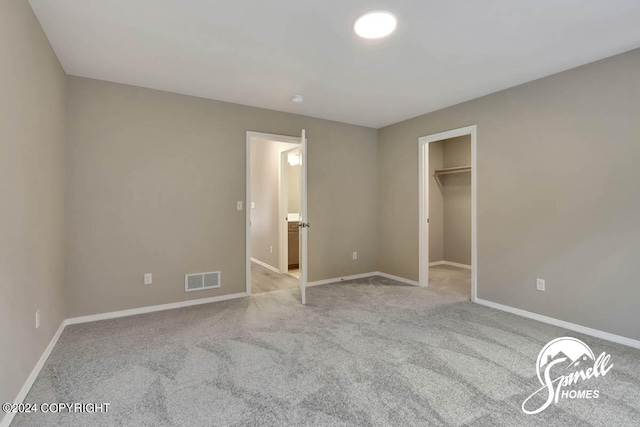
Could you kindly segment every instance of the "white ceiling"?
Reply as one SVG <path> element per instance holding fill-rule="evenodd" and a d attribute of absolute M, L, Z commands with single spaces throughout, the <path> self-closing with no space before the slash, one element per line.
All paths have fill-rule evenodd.
<path fill-rule="evenodd" d="M 640 0 L 286 0 L 29 0 L 67 74 L 82 76 L 301 114 L 377 128 L 612 55 L 640 47 Z M 361 40 L 351 31 L 356 18 L 365 12 L 379 9 L 391 10 L 399 19 L 397 31 L 386 40 Z M 304 104 L 294 104 L 289 100 L 294 93 L 305 94 Z"/>

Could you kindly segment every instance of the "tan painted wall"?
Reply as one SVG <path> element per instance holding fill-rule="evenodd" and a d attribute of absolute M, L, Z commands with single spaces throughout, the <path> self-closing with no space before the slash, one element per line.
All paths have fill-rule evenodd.
<path fill-rule="evenodd" d="M 14 400 L 64 318 L 64 188 L 65 84 L 64 73 L 27 1 L 19 0 L 0 1 L 0 192 L 2 199 L 0 206 L 0 327 L 0 333 L 3 343 L 0 347 L 0 402 L 10 402 Z M 39 309 L 41 313 L 41 327 L 35 330 L 35 312 Z"/>
<path fill-rule="evenodd" d="M 377 269 L 377 156 L 376 131 L 372 129 L 261 109 L 77 77 L 68 77 L 67 218 L 68 222 L 67 303 L 70 317 L 241 292 L 245 290 L 245 212 L 236 212 L 236 200 L 245 200 L 245 172 L 246 130 L 296 136 L 306 127 L 309 148 L 308 183 L 309 221 L 313 224 L 309 234 L 309 280 L 318 280 L 373 271 Z M 222 270 L 221 289 L 184 293 L 184 273 Z M 145 272 L 154 273 L 154 284 L 145 286 L 142 279 Z M 358 261 L 351 260 L 352 250 L 359 250 Z"/>
<path fill-rule="evenodd" d="M 637 262 L 640 251 L 640 235 L 637 231 L 640 214 L 640 169 L 637 165 L 640 150 L 640 49 L 390 126 L 379 130 L 379 268 L 384 272 L 416 280 L 418 276 L 418 137 L 474 124 L 478 126 L 478 290 L 480 298 L 640 340 L 640 291 Z M 547 292 L 535 291 L 535 277 L 547 279 Z"/>
<path fill-rule="evenodd" d="M 471 265 L 471 173 L 466 173 L 445 175 L 441 177 L 442 185 L 444 220 L 443 224 L 444 230 L 444 260 L 467 265 Z M 443 141 L 443 167 L 448 168 L 462 166 L 467 166 L 471 164 L 471 140 L 470 135 L 464 136 Z"/>

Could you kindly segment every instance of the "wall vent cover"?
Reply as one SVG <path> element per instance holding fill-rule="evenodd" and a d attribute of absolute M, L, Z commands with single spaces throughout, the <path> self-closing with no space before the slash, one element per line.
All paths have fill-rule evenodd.
<path fill-rule="evenodd" d="M 220 288 L 220 271 L 216 272 L 198 273 L 193 274 L 189 274 L 185 275 L 185 292 L 197 291 L 216 288 Z"/>

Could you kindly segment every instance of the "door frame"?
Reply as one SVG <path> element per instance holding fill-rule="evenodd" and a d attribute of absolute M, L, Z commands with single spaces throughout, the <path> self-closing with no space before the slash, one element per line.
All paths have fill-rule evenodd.
<path fill-rule="evenodd" d="M 477 298 L 477 124 L 456 129 L 420 137 L 418 141 L 419 147 L 419 222 L 418 226 L 419 236 L 419 286 L 427 288 L 429 279 L 429 227 L 428 223 L 429 203 L 429 184 L 428 167 L 429 155 L 428 144 L 434 142 L 466 135 L 470 135 L 471 139 L 471 270 L 472 274 L 471 281 L 471 301 L 475 302 Z"/>
<path fill-rule="evenodd" d="M 279 216 L 280 220 L 279 225 L 279 246 L 280 262 L 278 267 L 281 274 L 288 274 L 288 201 L 289 197 L 288 186 L 288 175 L 286 171 L 286 165 L 288 161 L 288 154 L 294 151 L 300 151 L 300 146 L 286 149 L 280 152 L 279 167 L 280 174 L 279 177 Z M 283 224 L 282 218 L 287 218 Z"/>
<path fill-rule="evenodd" d="M 251 231 L 250 227 L 251 215 L 251 143 L 253 139 L 297 144 L 301 144 L 301 137 L 272 134 L 252 131 L 246 131 L 246 163 L 245 167 L 246 171 L 245 200 L 245 246 L 246 250 L 245 271 L 245 291 L 247 295 L 251 295 Z M 279 192 L 281 185 L 279 182 Z M 281 236 L 280 231 L 278 236 Z"/>

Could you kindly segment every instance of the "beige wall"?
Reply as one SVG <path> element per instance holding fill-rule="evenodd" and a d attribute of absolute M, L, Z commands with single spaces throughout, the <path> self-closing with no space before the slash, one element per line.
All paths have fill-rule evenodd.
<path fill-rule="evenodd" d="M 3 343 L 0 347 L 0 402 L 10 402 L 14 400 L 64 318 L 64 191 L 65 85 L 64 74 L 27 1 L 17 0 L 0 1 L 0 114 L 0 191 L 2 198 L 0 205 L 0 314 L 0 333 Z M 41 327 L 35 330 L 35 312 L 39 309 L 41 313 Z"/>
<path fill-rule="evenodd" d="M 478 291 L 480 298 L 640 340 L 640 292 L 637 263 L 640 252 L 640 235 L 637 231 L 640 214 L 640 169 L 637 165 L 640 150 L 640 49 L 387 127 L 379 130 L 379 266 L 381 271 L 416 280 L 418 276 L 418 137 L 474 124 L 478 126 Z M 547 279 L 547 292 L 535 291 L 535 277 Z"/>
<path fill-rule="evenodd" d="M 372 129 L 261 109 L 83 78 L 68 77 L 67 221 L 67 316 L 71 317 L 240 292 L 245 290 L 245 212 L 236 211 L 236 200 L 245 200 L 245 172 L 246 130 L 296 136 L 306 127 L 308 142 L 308 210 L 312 227 L 309 233 L 309 277 L 311 281 L 373 271 L 377 269 L 377 158 L 376 131 Z M 184 273 L 213 270 L 222 271 L 221 289 L 184 293 Z M 145 272 L 153 272 L 154 284 L 145 286 L 142 279 Z M 359 260 L 351 260 L 352 250 L 359 250 Z"/>
<path fill-rule="evenodd" d="M 294 146 L 290 144 L 254 139 L 251 144 L 251 200 L 249 204 L 251 211 L 251 256 L 275 268 L 279 268 L 279 179 L 280 171 L 279 167 L 281 151 Z M 255 203 L 255 207 L 251 209 L 251 203 Z"/>
<path fill-rule="evenodd" d="M 471 265 L 471 173 L 466 173 L 443 175 L 441 179 L 442 183 L 444 228 L 444 260 L 467 265 Z M 443 167 L 447 168 L 471 165 L 471 137 L 468 135 L 443 141 Z"/>

